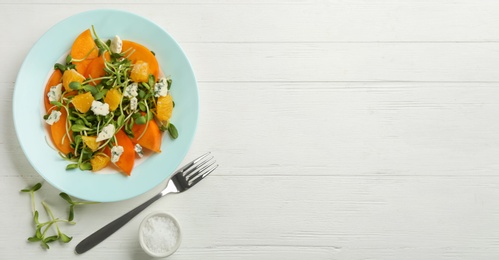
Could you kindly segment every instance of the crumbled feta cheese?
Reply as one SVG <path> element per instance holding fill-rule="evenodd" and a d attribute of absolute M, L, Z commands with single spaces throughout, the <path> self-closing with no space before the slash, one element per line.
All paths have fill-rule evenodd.
<path fill-rule="evenodd" d="M 113 53 L 121 53 L 122 51 L 122 41 L 118 35 L 116 35 L 111 41 L 110 48 Z"/>
<path fill-rule="evenodd" d="M 138 91 L 138 84 L 136 83 L 132 83 L 125 88 L 124 97 L 136 97 L 138 94 L 137 89 Z"/>
<path fill-rule="evenodd" d="M 49 91 L 47 94 L 49 101 L 59 101 L 61 97 L 62 93 L 62 83 L 59 83 L 59 84 L 55 86 L 51 86 Z"/>
<path fill-rule="evenodd" d="M 109 114 L 109 106 L 107 103 L 103 103 L 99 101 L 97 101 L 93 100 L 91 106 L 91 110 L 95 113 L 93 114 L 98 115 L 105 116 Z"/>
<path fill-rule="evenodd" d="M 139 156 L 141 158 L 144 156 L 142 147 L 138 144 L 136 144 L 134 148 L 135 151 Z"/>
<path fill-rule="evenodd" d="M 167 79 L 163 77 L 164 78 L 160 78 L 159 82 L 154 85 L 154 89 L 155 97 L 164 96 L 166 96 L 168 93 L 168 86 Z"/>
<path fill-rule="evenodd" d="M 114 146 L 111 150 L 111 161 L 114 163 L 118 162 L 120 157 L 124 151 L 124 148 L 121 146 Z"/>
<path fill-rule="evenodd" d="M 115 126 L 112 124 L 110 124 L 106 126 L 102 128 L 102 129 L 98 135 L 96 141 L 97 142 L 98 142 L 109 139 L 110 138 L 114 135 L 115 131 Z"/>
<path fill-rule="evenodd" d="M 130 106 L 132 111 L 135 111 L 137 109 L 138 101 L 136 97 L 132 97 L 130 100 Z"/>
<path fill-rule="evenodd" d="M 45 120 L 47 124 L 52 125 L 60 120 L 61 112 L 56 110 L 52 110 L 52 111 L 48 118 Z"/>

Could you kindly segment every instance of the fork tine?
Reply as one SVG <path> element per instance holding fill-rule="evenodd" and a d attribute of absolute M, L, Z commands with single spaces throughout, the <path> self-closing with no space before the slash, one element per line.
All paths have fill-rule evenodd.
<path fill-rule="evenodd" d="M 218 164 L 213 167 L 205 171 L 204 173 L 200 174 L 197 175 L 197 178 L 193 178 L 195 179 L 189 181 L 188 183 L 190 187 L 194 186 L 196 184 L 207 176 L 212 172 L 218 167 Z"/>
<path fill-rule="evenodd" d="M 208 152 L 204 154 L 188 163 L 184 166 L 178 170 L 177 171 L 176 173 L 181 172 L 186 172 L 184 171 L 188 170 L 198 162 L 210 154 L 212 152 Z"/>
<path fill-rule="evenodd" d="M 190 175 L 202 166 L 213 159 L 214 157 L 213 155 L 212 157 L 203 161 L 199 162 L 200 163 L 196 165 L 192 165 L 194 166 L 190 168 L 185 170 L 183 173 L 183 176 L 185 176 L 187 180 L 189 178 L 189 174 Z"/>
<path fill-rule="evenodd" d="M 197 163 L 197 162 L 210 154 L 212 153 L 210 152 L 208 152 L 195 159 L 193 161 L 194 164 Z"/>
<path fill-rule="evenodd" d="M 196 167 L 194 169 L 196 170 L 186 175 L 185 176 L 186 180 L 195 179 L 198 175 L 209 167 L 213 165 L 216 161 L 214 160 L 211 161 L 211 163 L 208 163 L 213 157 L 208 160 L 204 161 Z M 205 165 L 206 164 L 208 165 Z M 203 166 L 204 165 L 206 166 Z M 202 166 L 204 167 L 201 167 Z"/>

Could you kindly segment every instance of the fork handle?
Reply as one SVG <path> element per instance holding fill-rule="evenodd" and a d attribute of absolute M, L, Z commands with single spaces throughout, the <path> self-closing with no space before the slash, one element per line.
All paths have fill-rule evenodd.
<path fill-rule="evenodd" d="M 161 192 L 147 201 L 133 209 L 127 213 L 113 221 L 108 224 L 87 237 L 83 240 L 76 246 L 75 251 L 77 254 L 81 254 L 89 250 L 104 240 L 115 232 L 127 223 L 134 217 L 150 205 L 157 200 L 162 197 Z"/>

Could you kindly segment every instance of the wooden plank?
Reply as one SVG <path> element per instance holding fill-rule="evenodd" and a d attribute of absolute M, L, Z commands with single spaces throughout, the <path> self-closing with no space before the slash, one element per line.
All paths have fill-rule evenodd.
<path fill-rule="evenodd" d="M 193 147 L 198 153 L 208 150 L 213 151 L 221 161 L 231 165 L 229 175 L 295 175 L 297 171 L 313 175 L 472 175 L 495 176 L 499 169 L 497 161 L 499 157 L 499 126 L 497 119 L 499 89 L 496 84 L 474 83 L 311 83 L 200 83 L 201 107 L 200 126 Z"/>
<path fill-rule="evenodd" d="M 458 256 L 489 259 L 499 255 L 499 249 L 495 246 L 499 240 L 499 231 L 496 224 L 499 213 L 498 199 L 499 177 L 461 176 L 308 176 L 306 172 L 284 178 L 277 176 L 226 176 L 221 173 L 229 173 L 225 164 L 193 190 L 180 195 L 173 195 L 158 201 L 117 233 L 85 255 L 90 258 L 107 255 L 124 259 L 134 259 L 145 257 L 138 245 L 136 230 L 142 218 L 149 212 L 164 210 L 175 215 L 181 224 L 183 233 L 183 244 L 175 257 L 181 259 L 193 259 L 201 257 L 213 259 L 253 259 L 257 256 L 267 260 L 277 256 L 289 258 L 310 256 L 316 259 L 363 259 L 367 258 L 384 259 L 418 258 L 423 259 L 454 259 Z M 153 193 L 149 193 L 131 201 L 77 207 L 77 225 L 64 227 L 65 231 L 76 238 L 68 245 L 53 245 L 53 249 L 41 255 L 34 245 L 28 246 L 29 250 L 23 250 L 23 256 L 39 256 L 41 260 L 56 256 L 60 259 L 72 257 L 75 244 L 94 230 L 121 214 L 118 210 L 109 211 L 109 207 L 123 210 L 139 204 Z M 26 196 L 2 196 L 0 202 L 21 217 L 16 226 L 16 234 L 0 233 L 0 240 L 14 239 L 18 241 L 29 235 L 29 202 Z M 52 204 L 57 216 L 64 214 L 64 203 L 48 185 L 38 195 Z M 11 183 L 0 182 L 5 194 L 16 194 L 21 176 L 11 178 L 1 177 Z M 10 258 L 17 251 L 11 250 L 0 250 L 0 256 Z M 20 249 L 27 248 L 19 243 L 12 243 Z"/>
<path fill-rule="evenodd" d="M 7 10 L 0 19 L 1 23 L 18 20 L 19 12 L 26 17 L 36 17 L 36 19 L 26 19 L 23 23 L 2 28 L 4 35 L 18 35 L 19 31 L 37 35 L 41 34 L 51 26 L 64 18 L 80 12 L 100 8 L 116 8 L 129 10 L 149 18 L 168 30 L 181 42 L 353 42 L 377 42 L 381 41 L 424 42 L 441 41 L 445 42 L 464 41 L 499 41 L 499 35 L 494 33 L 499 22 L 499 3 L 495 1 L 481 1 L 478 5 L 475 0 L 405 1 L 396 1 L 386 0 L 373 2 L 369 0 L 353 1 L 255 1 L 208 1 L 172 1 L 168 3 L 157 1 L 118 1 L 102 4 L 98 1 L 87 1 L 77 4 L 60 1 L 7 1 L 0 7 Z M 64 12 L 53 14 L 54 5 L 64 5 Z"/>
<path fill-rule="evenodd" d="M 499 4 L 492 0 L 476 6 L 470 1 L 450 1 L 424 1 L 410 4 L 406 1 L 382 1 L 378 4 L 372 4 L 368 1 L 358 1 L 346 3 L 341 1 L 321 2 L 292 2 L 288 4 L 268 4 L 268 8 L 261 8 L 266 4 L 235 4 L 229 5 L 214 3 L 198 5 L 194 4 L 170 4 L 171 15 L 163 15 L 164 9 L 153 3 L 143 7 L 133 4 L 128 5 L 140 14 L 150 18 L 171 32 L 179 41 L 193 62 L 199 80 L 204 81 L 433 81 L 499 81 L 499 77 L 494 68 L 499 65 L 497 41 L 490 32 L 499 18 L 496 14 Z M 21 13 L 28 17 L 37 17 L 4 28 L 4 35 L 11 35 L 8 40 L 0 42 L 0 48 L 5 49 L 4 59 L 9 61 L 0 64 L 0 69 L 5 72 L 0 75 L 0 82 L 13 82 L 22 61 L 31 47 L 44 32 L 59 21 L 73 14 L 96 8 L 93 4 L 65 5 L 65 12 L 56 17 L 50 11 L 58 1 L 52 1 L 32 4 L 27 5 L 3 4 L 2 8 L 7 11 L 0 18 L 0 23 L 8 24 Z M 467 20 L 465 14 L 474 15 Z"/>
<path fill-rule="evenodd" d="M 320 252 L 328 251 L 329 257 L 360 259 L 370 257 L 375 258 L 401 259 L 414 253 L 424 259 L 450 259 L 457 256 L 493 256 L 499 253 L 494 245 L 499 239 L 496 225 L 499 209 L 496 205 L 499 178 L 464 177 L 386 177 L 380 176 L 366 177 L 309 177 L 305 171 L 301 177 L 297 175 L 284 178 L 278 177 L 235 177 L 227 176 L 221 179 L 210 178 L 197 190 L 198 194 L 190 193 L 179 199 L 195 200 L 205 191 L 220 194 L 231 194 L 230 198 L 221 198 L 212 204 L 207 200 L 205 208 L 211 212 L 201 219 L 192 215 L 187 219 L 190 226 L 183 226 L 187 235 L 191 227 L 193 233 L 210 234 L 211 240 L 207 241 L 203 234 L 196 238 L 207 247 L 227 246 L 227 249 L 237 250 L 241 245 L 249 246 L 258 252 L 265 244 L 272 248 L 299 246 L 317 248 L 317 257 L 321 256 Z M 225 222 L 225 230 L 215 230 L 215 223 L 209 223 L 212 216 L 216 220 Z M 216 232 L 225 240 L 217 244 Z M 181 209 L 188 216 L 189 206 Z M 179 204 L 183 201 L 171 201 Z M 236 207 L 237 211 L 229 210 Z"/>
<path fill-rule="evenodd" d="M 314 81 L 425 81 L 476 82 L 499 81 L 499 74 L 495 71 L 499 64 L 499 48 L 497 44 L 487 43 L 303 43 L 271 44 L 267 43 L 255 44 L 192 44 L 183 45 L 193 63 L 194 68 L 200 80 L 205 81 Z"/>
<path fill-rule="evenodd" d="M 499 65 L 499 45 L 494 43 L 285 43 L 186 43 L 182 45 L 192 64 L 198 81 L 235 82 L 264 82 L 287 81 L 310 82 L 333 81 L 379 82 L 386 81 L 445 82 L 499 82 L 499 74 L 496 69 Z M 5 71 L 0 76 L 0 82 L 13 82 L 29 47 L 25 44 L 6 43 L 7 49 L 14 49 L 14 44 L 21 47 L 5 54 L 5 58 L 13 63 L 0 63 L 0 70 Z"/>

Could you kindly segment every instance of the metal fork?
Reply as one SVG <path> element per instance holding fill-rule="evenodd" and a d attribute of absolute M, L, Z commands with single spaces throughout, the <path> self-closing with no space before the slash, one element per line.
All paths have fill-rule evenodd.
<path fill-rule="evenodd" d="M 104 240 L 123 226 L 143 210 L 160 198 L 170 193 L 180 193 L 186 191 L 204 178 L 218 167 L 215 163 L 214 157 L 206 158 L 211 153 L 209 152 L 195 159 L 175 172 L 168 182 L 166 188 L 156 195 L 147 201 L 98 230 L 83 240 L 76 246 L 75 251 L 78 254 L 82 254 L 95 246 Z"/>

